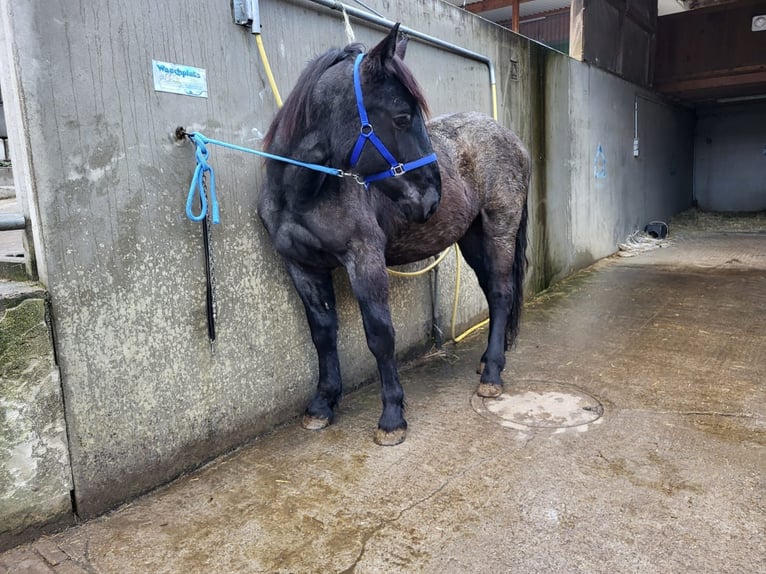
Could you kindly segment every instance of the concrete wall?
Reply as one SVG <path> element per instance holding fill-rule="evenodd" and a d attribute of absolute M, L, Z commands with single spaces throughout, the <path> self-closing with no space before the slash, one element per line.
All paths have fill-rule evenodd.
<path fill-rule="evenodd" d="M 183 206 L 194 163 L 191 146 L 174 142 L 171 135 L 178 125 L 245 146 L 257 146 L 276 110 L 250 33 L 232 23 L 228 3 L 112 0 L 0 2 L 15 66 L 1 81 L 17 85 L 29 162 L 30 199 L 40 275 L 49 289 L 65 403 L 77 511 L 88 517 L 174 477 L 299 413 L 313 390 L 317 365 L 300 304 L 254 212 L 261 175 L 259 160 L 218 149 L 212 151 L 223 223 L 211 230 L 218 305 L 218 341 L 212 350 L 206 338 L 205 288 L 200 225 L 186 220 Z M 688 206 L 691 185 L 668 184 L 670 165 L 650 160 L 672 142 L 683 162 L 685 116 L 663 106 L 647 113 L 659 123 L 647 132 L 646 156 L 631 158 L 634 86 L 562 56 L 439 1 L 369 1 L 389 18 L 491 57 L 496 66 L 500 122 L 517 130 L 536 160 L 530 202 L 530 285 L 541 289 L 552 279 L 611 252 L 629 230 Z M 286 94 L 310 56 L 347 42 L 339 16 L 307 2 L 261 1 L 264 38 L 278 84 Z M 425 88 L 434 112 L 490 109 L 488 73 L 484 65 L 413 41 L 406 58 Z M 428 345 L 431 299 L 428 277 L 412 280 L 392 279 L 392 309 L 401 353 Z M 343 273 L 337 273 L 343 377 L 351 385 L 374 375 L 374 362 L 366 348 L 358 312 Z M 152 85 L 151 59 L 206 68 L 210 96 L 205 99 L 155 92 Z M 458 327 L 466 327 L 487 311 L 474 279 L 464 272 Z M 440 315 L 449 316 L 455 265 L 450 256 L 441 271 Z M 591 181 L 595 144 L 602 143 L 609 171 L 605 180 Z M 383 32 L 355 23 L 356 39 L 372 45 Z"/>
<path fill-rule="evenodd" d="M 695 140 L 695 194 L 700 208 L 713 211 L 755 211 L 766 210 L 766 103 L 754 102 L 749 104 L 721 105 L 699 111 Z"/>
<path fill-rule="evenodd" d="M 545 68 L 546 157 L 545 168 L 546 242 L 538 248 L 548 249 L 545 277 L 555 280 L 614 252 L 617 244 L 652 220 L 666 220 L 691 205 L 694 119 L 692 112 L 671 105 L 647 91 L 594 66 L 587 66 L 555 53 L 548 53 Z M 636 129 L 638 134 L 639 156 L 634 158 L 633 145 Z"/>
<path fill-rule="evenodd" d="M 0 549 L 11 545 L 40 524 L 61 522 L 72 518 L 70 491 L 72 487 L 60 382 L 47 320 L 48 310 L 45 291 L 42 287 L 0 280 Z"/>

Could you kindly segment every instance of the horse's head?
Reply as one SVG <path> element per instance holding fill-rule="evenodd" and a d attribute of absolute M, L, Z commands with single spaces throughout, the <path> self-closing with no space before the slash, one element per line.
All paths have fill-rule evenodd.
<path fill-rule="evenodd" d="M 425 222 L 437 208 L 441 194 L 441 177 L 424 121 L 427 107 L 421 88 L 403 61 L 407 40 L 398 40 L 398 23 L 384 39 L 368 53 L 363 55 L 361 44 L 351 44 L 343 50 L 331 50 L 309 63 L 269 130 L 264 141 L 264 149 L 273 153 L 348 171 L 371 188 L 370 193 L 381 192 L 394 202 L 409 221 Z M 298 186 L 312 193 L 321 189 L 326 176 L 313 172 L 302 173 Z M 274 171 L 285 169 L 269 162 Z"/>
<path fill-rule="evenodd" d="M 348 58 L 343 65 L 332 66 L 318 81 L 312 100 L 329 118 L 325 125 L 329 138 L 329 165 L 339 166 L 365 180 L 372 189 L 384 194 L 397 205 L 408 220 L 423 223 L 436 211 L 441 195 L 441 178 L 424 120 L 427 107 L 421 88 L 403 61 L 407 40 L 398 40 L 398 23 L 383 40 L 365 55 L 359 56 L 359 46 L 350 46 L 346 49 L 360 61 Z"/>
<path fill-rule="evenodd" d="M 420 223 L 424 222 L 436 211 L 441 195 L 441 178 L 429 136 L 426 129 L 424 116 L 428 110 L 422 90 L 403 61 L 407 43 L 407 38 L 398 40 L 398 23 L 384 39 L 362 58 L 358 65 L 355 93 L 357 113 L 362 116 L 362 106 L 366 112 L 370 128 L 362 125 L 361 130 L 363 134 L 370 129 L 374 130 L 373 137 L 356 136 L 356 145 L 349 158 L 353 171 L 367 178 L 371 185 L 394 201 L 408 219 Z M 405 166 L 404 173 L 391 166 Z M 361 126 L 358 116 L 355 126 Z"/>

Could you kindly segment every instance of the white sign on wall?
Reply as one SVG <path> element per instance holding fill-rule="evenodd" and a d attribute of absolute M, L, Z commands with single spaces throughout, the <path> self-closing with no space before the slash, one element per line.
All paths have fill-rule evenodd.
<path fill-rule="evenodd" d="M 160 91 L 190 96 L 208 98 L 208 93 L 205 69 L 154 60 L 152 60 L 152 64 L 154 84 L 155 91 Z"/>

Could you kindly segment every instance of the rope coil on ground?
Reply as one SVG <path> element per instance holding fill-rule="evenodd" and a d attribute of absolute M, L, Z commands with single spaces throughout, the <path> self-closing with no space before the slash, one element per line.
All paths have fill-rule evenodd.
<path fill-rule="evenodd" d="M 618 254 L 622 257 L 632 257 L 638 254 L 653 250 L 670 246 L 673 241 L 663 238 L 662 239 L 653 237 L 642 231 L 636 231 L 629 235 L 625 242 L 618 244 Z"/>

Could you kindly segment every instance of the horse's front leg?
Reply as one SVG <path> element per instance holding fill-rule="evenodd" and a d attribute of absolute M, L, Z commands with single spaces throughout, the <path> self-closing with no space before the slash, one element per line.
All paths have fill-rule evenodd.
<path fill-rule="evenodd" d="M 405 440 L 407 425 L 404 416 L 404 393 L 399 380 L 395 355 L 395 334 L 391 318 L 388 300 L 389 288 L 383 249 L 376 250 L 365 247 L 352 255 L 346 265 L 352 287 L 360 308 L 368 346 L 375 357 L 381 381 L 381 390 L 383 409 L 374 438 L 375 442 L 384 446 L 392 446 L 400 443 Z"/>
<path fill-rule="evenodd" d="M 334 411 L 341 397 L 342 385 L 337 347 L 337 336 L 338 324 L 335 297 L 330 270 L 308 270 L 288 260 L 286 266 L 305 308 L 313 343 L 317 353 L 319 373 L 317 389 L 305 412 L 302 422 L 304 428 L 314 430 L 326 427 L 333 421 Z"/>

